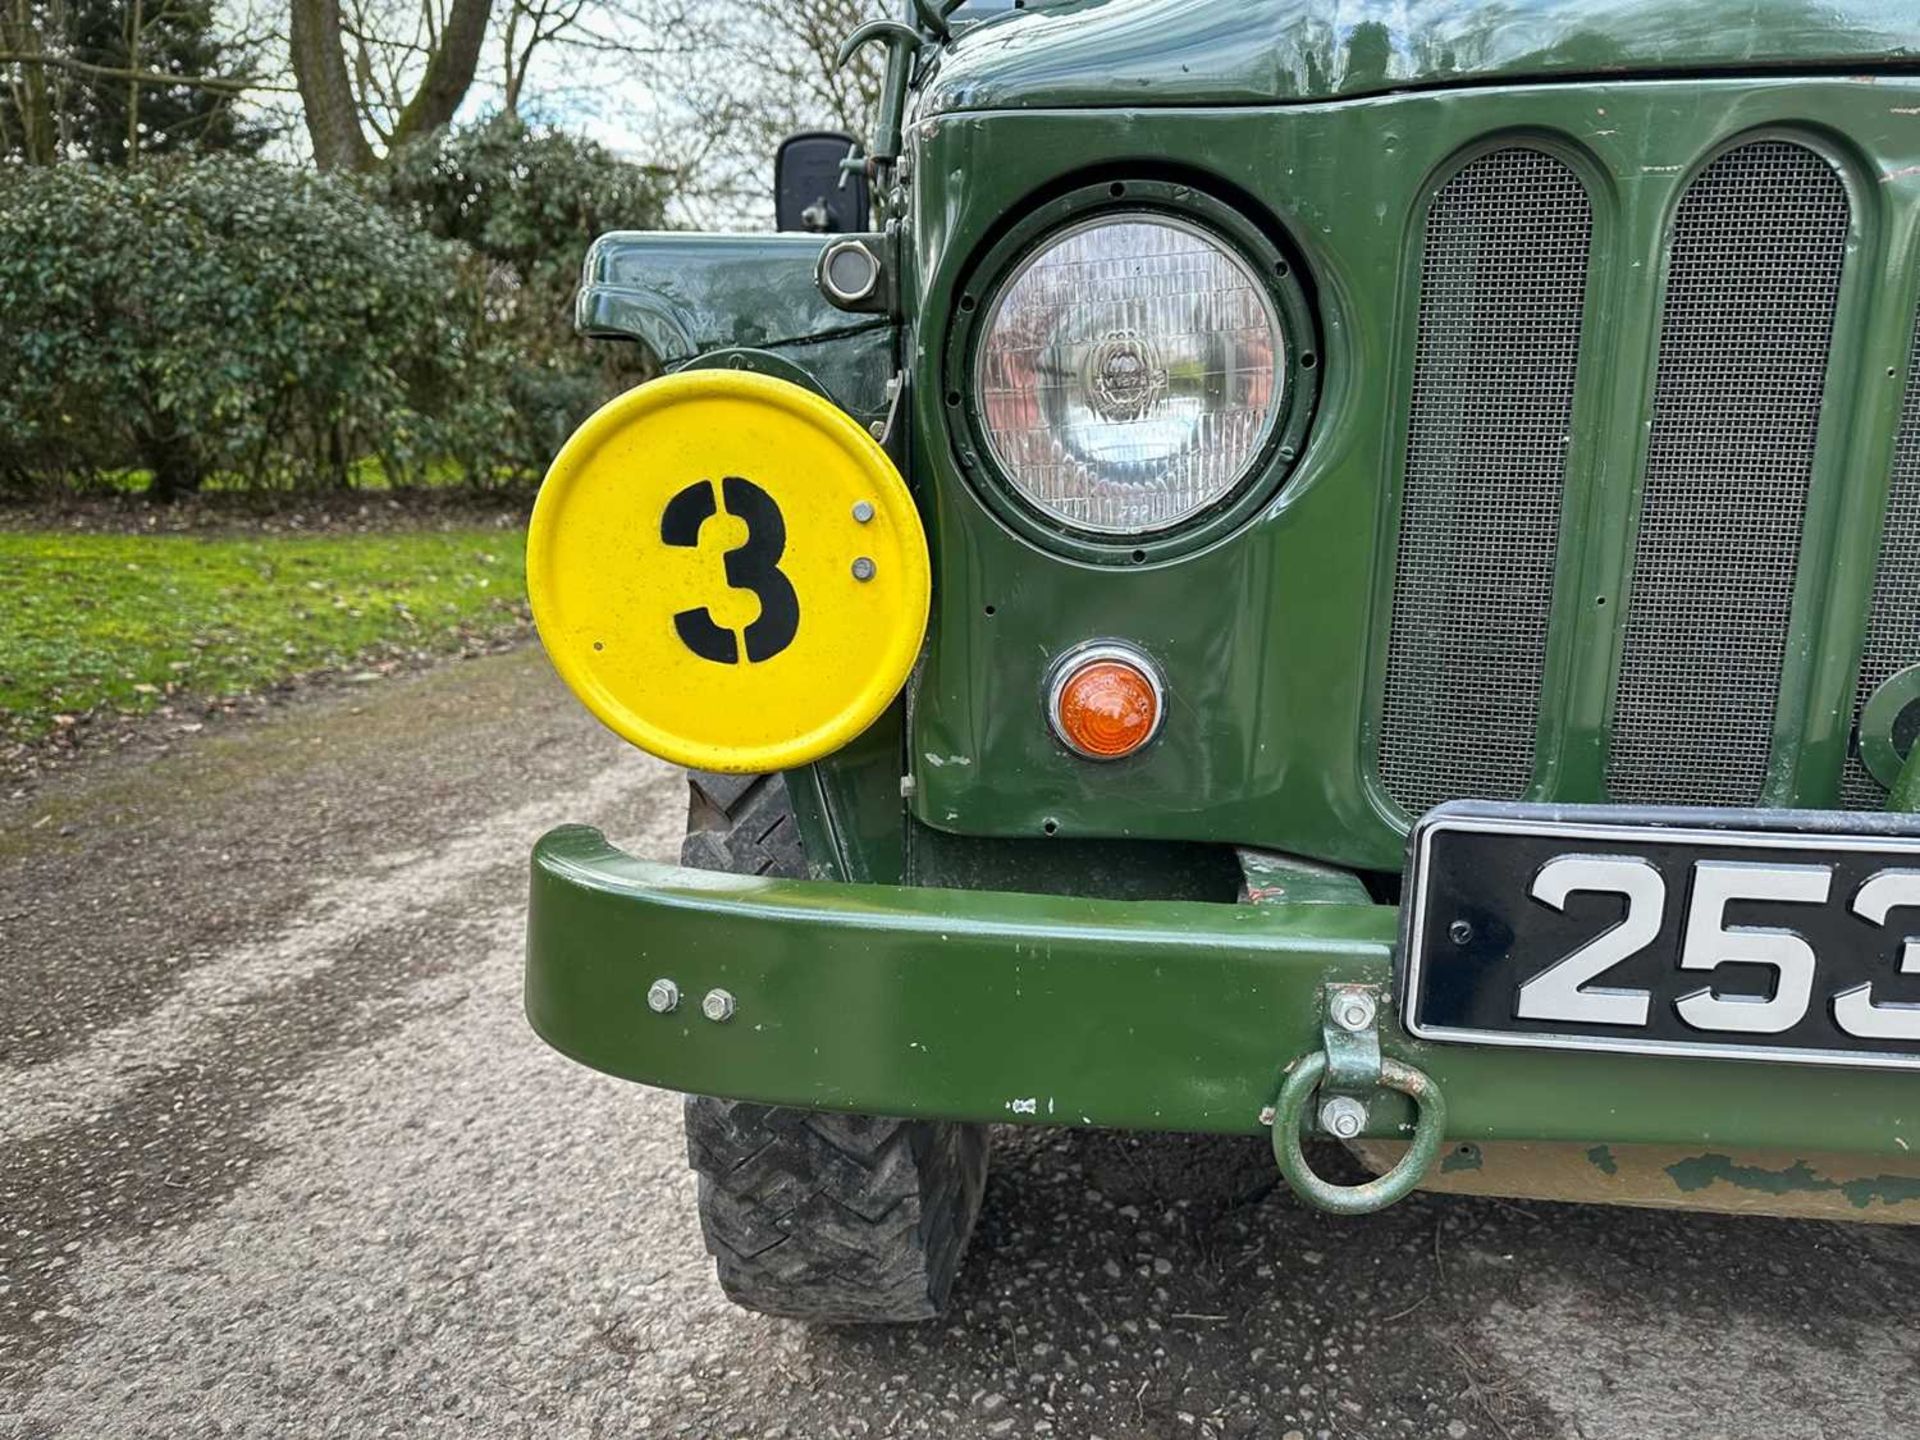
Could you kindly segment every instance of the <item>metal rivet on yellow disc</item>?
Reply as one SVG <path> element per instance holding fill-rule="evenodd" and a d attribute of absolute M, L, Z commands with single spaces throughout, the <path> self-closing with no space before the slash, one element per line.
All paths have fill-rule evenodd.
<path fill-rule="evenodd" d="M 618 734 L 653 754 L 691 768 L 738 772 L 770 771 L 808 763 L 853 740 L 891 704 L 915 663 L 928 620 L 930 571 L 924 530 L 905 484 L 882 448 L 838 406 L 790 382 L 742 371 L 700 370 L 652 381 L 608 403 L 571 436 L 553 463 L 536 502 L 528 539 L 528 588 L 540 636 L 558 671 L 587 708 Z"/>

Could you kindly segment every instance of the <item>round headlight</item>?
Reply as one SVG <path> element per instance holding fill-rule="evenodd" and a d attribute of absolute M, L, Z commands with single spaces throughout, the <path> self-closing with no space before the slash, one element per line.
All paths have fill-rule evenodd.
<path fill-rule="evenodd" d="M 1275 426 L 1287 383 L 1282 324 L 1265 286 L 1239 255 L 1198 227 L 1170 217 L 1131 213 L 1077 223 L 1053 234 L 1013 270 L 988 307 L 976 354 L 974 382 L 982 427 L 992 457 L 1020 496 L 1047 515 L 1075 530 L 1105 535 L 1150 533 L 1172 527 L 1222 501 L 1250 474 Z"/>

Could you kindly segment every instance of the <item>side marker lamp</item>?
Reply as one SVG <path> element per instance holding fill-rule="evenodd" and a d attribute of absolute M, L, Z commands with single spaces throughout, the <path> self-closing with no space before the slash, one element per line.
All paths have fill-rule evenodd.
<path fill-rule="evenodd" d="M 1156 736 L 1164 717 L 1164 688 L 1155 666 L 1137 650 L 1123 644 L 1096 644 L 1069 651 L 1056 662 L 1048 686 L 1047 706 L 1049 723 L 1057 737 L 1079 756 L 1092 760 L 1115 760 L 1137 752 Z"/>

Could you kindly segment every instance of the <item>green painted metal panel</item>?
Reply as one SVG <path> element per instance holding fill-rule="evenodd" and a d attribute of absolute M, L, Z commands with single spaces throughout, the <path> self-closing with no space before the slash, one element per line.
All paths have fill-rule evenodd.
<path fill-rule="evenodd" d="M 907 879 L 907 812 L 900 790 L 903 737 L 903 705 L 897 702 L 861 736 L 831 756 L 786 774 L 787 786 L 811 872 L 817 879 L 897 884 Z"/>
<path fill-rule="evenodd" d="M 1328 980 L 1386 984 L 1398 920 L 1394 908 L 1361 904 L 1141 904 L 1080 898 L 769 880 L 660 867 L 622 854 L 589 828 L 552 831 L 535 849 L 525 1003 L 535 1030 L 562 1052 L 605 1072 L 684 1091 L 862 1112 L 1031 1123 L 1255 1133 L 1290 1061 L 1320 1046 L 1319 993 Z M 1424 1044 L 1401 1035 L 1388 1011 L 1381 1027 L 1384 1053 L 1419 1066 L 1440 1084 L 1455 1140 L 1516 1139 L 1904 1153 L 1915 1125 L 1910 1074 Z M 647 988 L 660 975 L 675 980 L 682 999 L 666 1016 L 648 1010 Z M 716 1024 L 700 1014 L 700 998 L 716 986 L 736 997 L 733 1018 Z M 1408 1111 L 1386 1099 L 1373 1106 L 1374 1134 L 1398 1134 Z"/>
<path fill-rule="evenodd" d="M 959 834 L 1207 840 L 1274 849 L 1361 868 L 1397 870 L 1407 821 L 1378 789 L 1373 759 L 1426 196 L 1490 143 L 1536 144 L 1569 158 L 1594 194 L 1595 237 L 1533 797 L 1599 800 L 1654 370 L 1668 229 L 1682 190 L 1704 162 L 1743 135 L 1790 134 L 1832 158 L 1850 187 L 1853 222 L 1768 800 L 1789 805 L 1831 803 L 1848 739 L 1850 696 L 1920 278 L 1920 78 L 1885 75 L 1490 87 L 1279 107 L 1014 110 L 923 118 L 912 127 L 913 247 L 907 284 L 915 424 L 910 469 L 927 507 L 937 571 L 928 659 L 914 692 L 907 738 L 918 820 Z M 1319 317 L 1322 389 L 1310 433 L 1276 496 L 1244 527 L 1193 553 L 1136 565 L 1085 563 L 1007 528 L 980 496 L 996 479 L 946 405 L 950 321 L 982 284 L 978 261 L 1020 216 L 1088 179 L 1175 178 L 1239 208 L 1303 265 Z M 1168 724 L 1148 752 L 1114 765 L 1091 765 L 1068 754 L 1045 731 L 1039 694 L 1050 657 L 1093 636 L 1132 640 L 1157 659 L 1169 683 Z"/>
<path fill-rule="evenodd" d="M 596 239 L 585 261 L 575 316 L 579 332 L 593 337 L 634 339 L 646 345 L 665 368 L 673 368 L 709 351 L 731 347 L 769 348 L 792 344 L 805 345 L 892 328 L 884 318 L 850 314 L 831 305 L 815 283 L 814 268 L 825 241 L 818 235 L 663 232 L 614 232 Z"/>
<path fill-rule="evenodd" d="M 1370 94 L 1392 89 L 1519 80 L 1823 66 L 1857 68 L 1920 61 L 1920 11 L 1905 0 L 1626 0 L 1430 0 L 1414 5 L 1307 0 L 1224 3 L 1220 0 L 1108 0 L 1104 3 L 1038 7 L 972 29 L 942 56 L 925 98 L 926 111 L 1105 106 L 1257 105 Z"/>

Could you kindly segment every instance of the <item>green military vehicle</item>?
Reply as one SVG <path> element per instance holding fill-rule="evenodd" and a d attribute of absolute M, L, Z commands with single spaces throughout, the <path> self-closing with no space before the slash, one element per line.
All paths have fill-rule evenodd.
<path fill-rule="evenodd" d="M 525 1001 L 543 1038 L 595 1069 L 683 1092 L 706 1237 L 728 1294 L 761 1311 L 827 1319 L 919 1319 L 943 1304 L 981 1200 L 991 1123 L 1267 1134 L 1284 1180 L 1309 1205 L 1360 1214 L 1417 1189 L 1904 1220 L 1920 1191 L 1920 401 L 1920 11 L 1878 0 L 1539 0 L 1399 6 L 1308 0 L 1088 0 L 979 15 L 920 0 L 851 38 L 885 47 L 885 93 L 847 185 L 874 187 L 856 234 L 610 234 L 593 248 L 578 306 L 586 334 L 645 344 L 669 373 L 610 404 L 567 444 L 541 494 L 528 549 L 536 619 L 558 669 L 608 725 L 693 772 L 685 869 L 641 862 L 578 826 L 542 838 L 534 858 Z M 1339 1172 L 1315 1141 L 1342 1141 L 1362 1164 Z"/>

